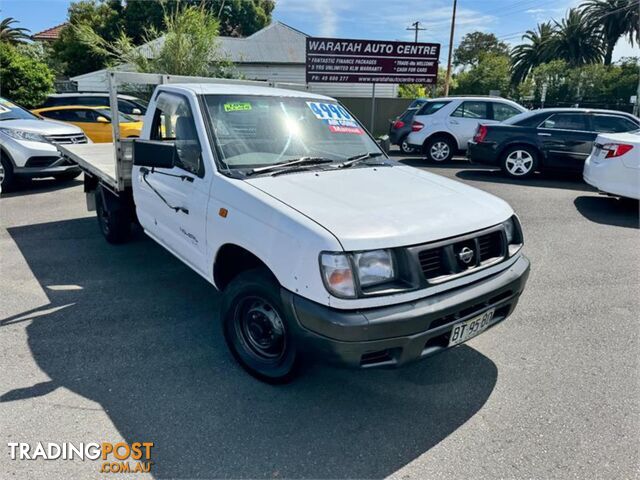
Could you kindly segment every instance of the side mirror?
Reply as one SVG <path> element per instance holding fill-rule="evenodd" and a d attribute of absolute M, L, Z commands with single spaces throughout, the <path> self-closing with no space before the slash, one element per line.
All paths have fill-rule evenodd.
<path fill-rule="evenodd" d="M 133 164 L 137 166 L 142 166 L 154 168 L 165 168 L 169 169 L 174 167 L 178 162 L 177 150 L 175 144 L 171 142 L 167 142 L 144 140 L 135 139 L 133 142 Z"/>
<path fill-rule="evenodd" d="M 138 108 L 134 108 L 131 110 L 131 114 L 134 115 L 143 115 L 143 112 Z"/>
<path fill-rule="evenodd" d="M 110 122 L 106 117 L 102 116 L 98 116 L 96 120 L 99 123 L 110 123 Z"/>

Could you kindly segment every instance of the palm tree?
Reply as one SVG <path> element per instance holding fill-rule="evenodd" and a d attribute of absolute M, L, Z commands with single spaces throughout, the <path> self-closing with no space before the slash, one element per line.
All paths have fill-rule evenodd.
<path fill-rule="evenodd" d="M 604 48 L 599 34 L 588 20 L 586 13 L 581 10 L 576 8 L 571 8 L 566 17 L 559 22 L 554 21 L 555 25 L 554 28 L 555 32 L 549 45 L 549 51 L 551 56 L 555 59 L 563 59 L 572 67 L 578 66 L 591 63 L 597 63 L 602 60 L 604 53 Z"/>
<path fill-rule="evenodd" d="M 600 32 L 605 46 L 604 65 L 611 65 L 613 51 L 616 44 L 621 37 L 627 35 L 632 45 L 636 42 L 640 43 L 640 18 L 639 14 L 640 8 L 640 0 L 588 0 L 581 5 L 592 28 Z"/>
<path fill-rule="evenodd" d="M 16 43 L 21 42 L 30 38 L 28 34 L 29 30 L 25 28 L 12 27 L 13 24 L 18 23 L 18 21 L 11 17 L 8 17 L 0 21 L 0 41 L 5 41 L 11 43 Z"/>
<path fill-rule="evenodd" d="M 549 48 L 554 32 L 552 25 L 548 21 L 537 25 L 537 30 L 528 30 L 521 38 L 528 41 L 513 48 L 511 52 L 511 60 L 512 82 L 514 85 L 523 82 L 531 71 L 535 67 L 550 60 Z"/>

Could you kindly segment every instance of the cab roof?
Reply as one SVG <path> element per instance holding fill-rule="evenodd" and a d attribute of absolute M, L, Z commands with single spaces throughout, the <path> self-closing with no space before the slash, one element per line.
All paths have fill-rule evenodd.
<path fill-rule="evenodd" d="M 300 98 L 308 98 L 327 101 L 336 101 L 330 97 L 309 92 L 264 86 L 229 83 L 173 83 L 160 86 L 161 90 L 187 90 L 199 95 L 235 95 L 258 96 L 276 96 Z"/>

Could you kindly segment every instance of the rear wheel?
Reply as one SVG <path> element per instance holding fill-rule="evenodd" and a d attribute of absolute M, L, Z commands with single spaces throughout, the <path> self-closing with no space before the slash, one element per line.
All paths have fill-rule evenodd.
<path fill-rule="evenodd" d="M 538 159 L 537 152 L 530 147 L 524 146 L 515 146 L 506 150 L 502 156 L 502 170 L 508 177 L 520 179 L 530 177 L 536 170 L 538 163 Z"/>
<path fill-rule="evenodd" d="M 124 243 L 129 240 L 131 233 L 131 227 L 132 219 L 128 208 L 120 200 L 108 191 L 99 186 L 95 193 L 96 201 L 96 212 L 99 226 L 102 233 L 105 238 L 109 243 L 116 244 Z"/>
<path fill-rule="evenodd" d="M 291 323 L 286 315 L 280 295 L 279 286 L 267 269 L 253 269 L 240 274 L 228 285 L 223 294 L 221 310 L 225 340 L 234 357 L 247 372 L 260 380 L 274 384 L 285 383 L 293 379 L 298 371 L 298 354 L 290 327 Z"/>
<path fill-rule="evenodd" d="M 407 141 L 407 137 L 404 137 L 400 143 L 399 146 L 402 153 L 407 154 L 411 154 L 415 152 L 415 149 L 409 145 Z"/>
<path fill-rule="evenodd" d="M 425 147 L 427 159 L 436 162 L 446 162 L 451 160 L 454 154 L 455 146 L 451 139 L 443 136 L 439 136 L 428 140 Z"/>
<path fill-rule="evenodd" d="M 0 156 L 0 192 L 10 192 L 15 182 L 13 171 L 13 167 L 11 163 L 7 157 L 2 153 Z"/>

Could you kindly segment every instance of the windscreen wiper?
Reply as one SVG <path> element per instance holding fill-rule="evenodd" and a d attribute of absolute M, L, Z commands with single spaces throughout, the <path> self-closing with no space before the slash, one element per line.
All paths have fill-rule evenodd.
<path fill-rule="evenodd" d="M 351 166 L 356 163 L 375 157 L 382 156 L 383 154 L 379 152 L 367 152 L 365 153 L 359 154 L 348 158 L 343 162 L 337 165 L 338 168 L 346 168 Z"/>
<path fill-rule="evenodd" d="M 300 158 L 284 162 L 274 164 L 263 167 L 254 168 L 246 174 L 248 175 L 252 175 L 294 166 L 332 163 L 333 160 L 323 157 L 316 157 L 306 156 Z"/>

